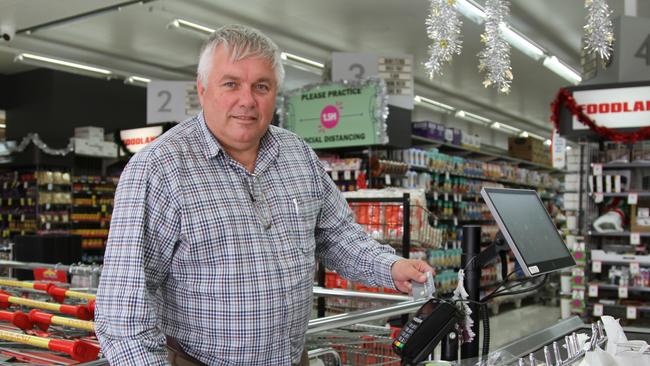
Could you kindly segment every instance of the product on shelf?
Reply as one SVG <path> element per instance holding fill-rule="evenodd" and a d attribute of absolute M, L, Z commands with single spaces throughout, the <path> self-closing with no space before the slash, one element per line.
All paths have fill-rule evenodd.
<path fill-rule="evenodd" d="M 412 245 L 416 245 L 429 248 L 438 248 L 442 241 L 442 231 L 433 227 L 429 223 L 429 213 L 426 207 L 426 198 L 423 190 L 407 190 L 395 188 L 375 190 L 371 189 L 352 192 L 344 192 L 345 198 L 401 198 L 405 192 L 410 194 L 410 217 L 411 231 L 410 236 Z M 352 202 L 350 205 L 358 223 L 375 239 L 382 242 L 386 242 L 396 245 L 401 245 L 403 234 L 403 206 L 398 203 L 356 203 Z"/>

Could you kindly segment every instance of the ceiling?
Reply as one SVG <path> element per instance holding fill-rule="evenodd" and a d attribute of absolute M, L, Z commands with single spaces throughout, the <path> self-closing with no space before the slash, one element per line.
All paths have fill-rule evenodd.
<path fill-rule="evenodd" d="M 498 94 L 494 88 L 484 88 L 477 66 L 482 27 L 465 18 L 462 30 L 464 51 L 444 69 L 444 74 L 432 81 L 427 78 L 421 63 L 426 59 L 428 42 L 424 25 L 429 6 L 429 0 L 211 0 L 154 0 L 143 5 L 135 4 L 43 28 L 28 34 L 19 32 L 11 42 L 0 41 L 0 74 L 11 74 L 33 68 L 13 61 L 17 52 L 28 51 L 104 67 L 124 73 L 163 79 L 193 79 L 198 50 L 203 38 L 196 33 L 169 28 L 168 24 L 175 18 L 181 18 L 212 27 L 233 23 L 247 24 L 265 31 L 286 51 L 323 62 L 329 58 L 332 51 L 365 52 L 384 54 L 413 54 L 417 65 L 415 73 L 416 93 L 487 117 L 538 133 L 549 130 L 549 105 L 557 90 L 568 83 L 514 48 L 511 56 L 514 78 L 511 94 Z M 585 13 L 583 0 L 512 0 L 509 22 L 528 37 L 576 69 L 580 69 L 580 42 Z M 0 25 L 10 25 L 20 30 L 127 2 L 103 0 L 0 0 Z M 315 81 L 319 77 L 287 67 L 292 86 Z M 608 0 L 614 18 L 624 13 L 624 0 Z M 650 1 L 638 0 L 638 16 L 650 17 Z"/>

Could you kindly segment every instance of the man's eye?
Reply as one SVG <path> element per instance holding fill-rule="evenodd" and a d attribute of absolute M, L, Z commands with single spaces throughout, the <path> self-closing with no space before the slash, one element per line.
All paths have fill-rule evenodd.
<path fill-rule="evenodd" d="M 237 84 L 235 82 L 229 81 L 231 82 L 227 82 L 223 83 L 223 86 L 228 88 L 232 88 L 236 87 Z"/>
<path fill-rule="evenodd" d="M 256 84 L 256 89 L 260 91 L 264 91 L 266 92 L 270 90 L 270 87 L 268 85 L 264 84 L 258 84 L 257 86 Z"/>

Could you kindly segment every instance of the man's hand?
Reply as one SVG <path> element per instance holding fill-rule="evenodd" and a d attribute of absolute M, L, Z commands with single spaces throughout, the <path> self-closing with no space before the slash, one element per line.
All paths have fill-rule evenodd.
<path fill-rule="evenodd" d="M 394 282 L 398 290 L 404 293 L 411 293 L 412 287 L 410 281 L 412 280 L 421 283 L 426 282 L 426 275 L 423 273 L 430 272 L 435 274 L 432 268 L 425 262 L 421 260 L 407 259 L 402 259 L 397 261 L 392 265 L 391 274 Z"/>

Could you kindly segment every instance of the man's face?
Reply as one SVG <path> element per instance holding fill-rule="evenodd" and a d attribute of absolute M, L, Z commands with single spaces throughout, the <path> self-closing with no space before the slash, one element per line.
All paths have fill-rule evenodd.
<path fill-rule="evenodd" d="M 214 51 L 212 68 L 205 87 L 197 80 L 199 98 L 203 109 L 206 122 L 209 128 L 226 150 L 244 151 L 257 148 L 261 138 L 267 130 L 273 116 L 277 87 L 277 79 L 270 61 L 257 57 L 251 57 L 236 61 L 232 61 L 228 52 L 221 44 Z"/>

